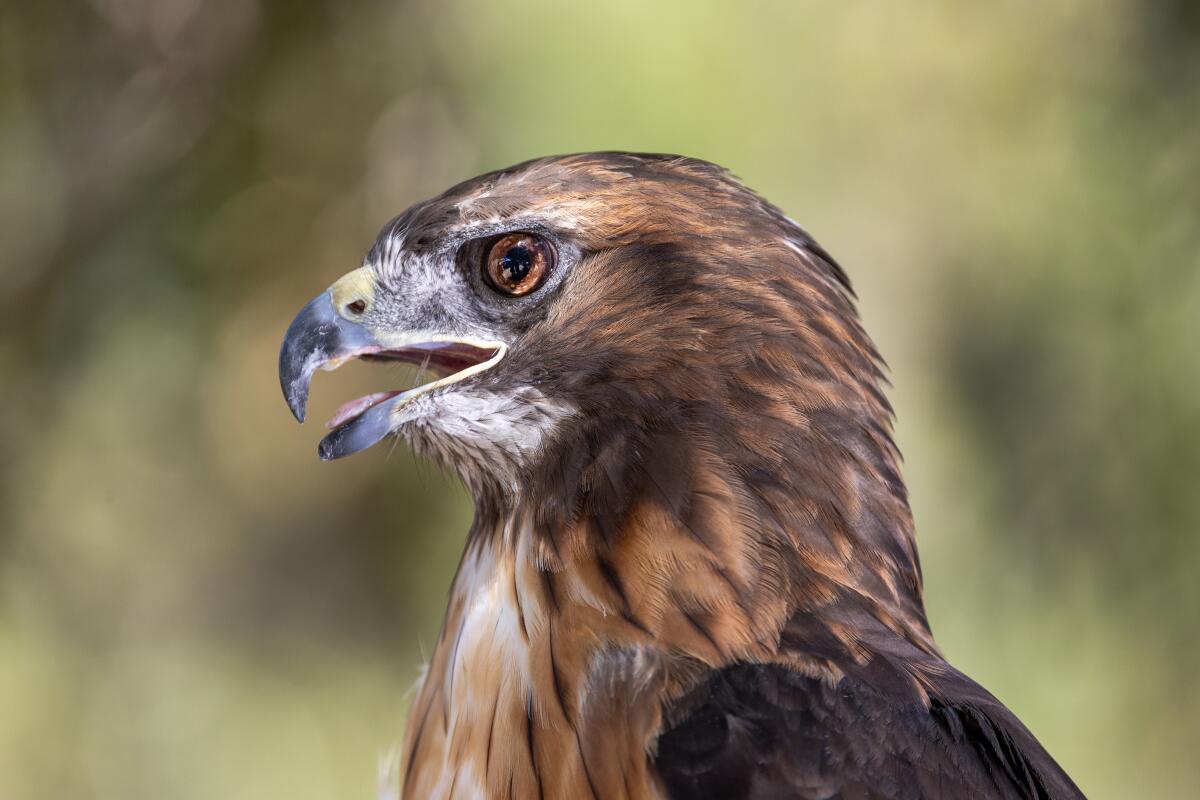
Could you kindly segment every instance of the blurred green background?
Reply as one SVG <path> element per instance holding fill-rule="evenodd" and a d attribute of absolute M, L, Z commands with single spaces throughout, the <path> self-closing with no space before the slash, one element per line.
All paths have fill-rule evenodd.
<path fill-rule="evenodd" d="M 334 465 L 316 461 L 320 425 L 295 426 L 278 392 L 275 358 L 284 327 L 301 304 L 359 261 L 381 225 L 406 206 L 476 173 L 542 154 L 594 149 L 670 150 L 724 163 L 799 220 L 849 269 L 869 328 L 890 363 L 935 632 L 950 659 L 1011 705 L 1092 798 L 1197 797 L 1200 786 L 1200 134 L 1200 6 L 1176 2 L 792 3 L 285 2 L 273 0 L 89 0 L 0 6 L 0 780 L 0 798 L 370 798 L 378 756 L 401 737 L 408 688 L 437 629 L 471 508 L 454 480 L 386 446 Z M 354 365 L 315 381 L 314 420 L 380 377 Z"/>

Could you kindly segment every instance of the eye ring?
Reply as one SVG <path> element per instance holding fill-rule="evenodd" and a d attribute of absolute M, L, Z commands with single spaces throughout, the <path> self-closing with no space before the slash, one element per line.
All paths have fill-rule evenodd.
<path fill-rule="evenodd" d="M 502 236 L 494 241 L 488 249 L 483 266 L 485 281 L 498 293 L 511 297 L 527 296 L 540 286 L 553 267 L 556 255 L 553 246 L 543 237 L 529 232 L 514 232 Z"/>

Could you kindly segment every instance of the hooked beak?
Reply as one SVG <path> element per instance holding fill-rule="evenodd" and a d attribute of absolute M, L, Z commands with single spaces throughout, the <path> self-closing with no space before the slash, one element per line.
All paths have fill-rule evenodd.
<path fill-rule="evenodd" d="M 336 313 L 330 291 L 326 291 L 304 306 L 291 323 L 285 335 L 279 357 L 279 372 L 281 387 L 288 405 L 298 422 L 304 423 L 311 379 L 317 368 L 333 369 L 352 356 L 364 354 L 373 348 L 380 349 L 374 339 L 364 326 L 348 321 Z"/>
<path fill-rule="evenodd" d="M 394 412 L 410 400 L 433 389 L 457 382 L 491 367 L 502 359 L 507 349 L 504 343 L 422 332 L 377 332 L 339 313 L 339 286 L 345 278 L 310 302 L 298 313 L 285 334 L 279 357 L 280 384 L 289 408 L 298 421 L 304 422 L 311 379 L 317 369 L 332 370 L 354 357 L 374 361 L 396 361 L 426 366 L 440 378 L 409 390 L 374 393 L 343 405 L 328 424 L 332 431 L 319 443 L 318 454 L 322 460 L 330 460 L 361 451 L 383 439 L 395 430 Z"/>

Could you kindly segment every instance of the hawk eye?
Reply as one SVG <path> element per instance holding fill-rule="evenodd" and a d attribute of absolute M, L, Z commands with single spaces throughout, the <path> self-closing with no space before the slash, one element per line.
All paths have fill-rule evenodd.
<path fill-rule="evenodd" d="M 540 286 L 553 264 L 555 251 L 544 238 L 532 233 L 512 233 L 499 238 L 490 246 L 486 259 L 484 270 L 487 281 L 496 291 L 509 296 L 522 296 L 528 294 Z"/>

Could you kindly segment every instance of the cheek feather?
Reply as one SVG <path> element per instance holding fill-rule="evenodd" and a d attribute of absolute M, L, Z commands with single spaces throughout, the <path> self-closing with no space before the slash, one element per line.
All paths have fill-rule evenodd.
<path fill-rule="evenodd" d="M 491 481 L 499 481 L 505 490 L 521 493 L 520 474 L 534 462 L 562 422 L 576 414 L 576 410 L 567 404 L 552 400 L 533 387 L 522 387 L 508 391 L 489 391 L 483 388 L 463 387 L 441 394 L 431 394 L 406 407 L 400 430 L 415 447 L 456 471 L 471 488 L 480 487 Z"/>

